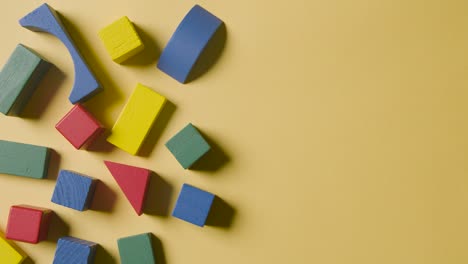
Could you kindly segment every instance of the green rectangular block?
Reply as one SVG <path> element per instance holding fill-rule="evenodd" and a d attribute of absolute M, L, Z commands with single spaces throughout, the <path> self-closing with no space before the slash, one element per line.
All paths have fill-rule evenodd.
<path fill-rule="evenodd" d="M 6 115 L 19 115 L 36 89 L 38 85 L 51 66 L 51 64 L 42 58 L 36 53 L 19 43 L 0 73 L 0 112 Z"/>
<path fill-rule="evenodd" d="M 44 179 L 47 175 L 49 160 L 50 149 L 46 147 L 32 145 L 7 141 L 0 140 L 0 174 L 8 174 L 39 179 Z"/>
<path fill-rule="evenodd" d="M 118 239 L 118 245 L 120 258 L 122 264 L 152 264 L 156 263 L 155 261 L 151 239 L 152 233 L 143 233 L 145 234 L 136 235 Z"/>

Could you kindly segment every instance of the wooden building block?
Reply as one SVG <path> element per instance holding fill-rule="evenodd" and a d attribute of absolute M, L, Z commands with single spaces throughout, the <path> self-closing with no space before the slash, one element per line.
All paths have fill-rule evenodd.
<path fill-rule="evenodd" d="M 86 63 L 63 24 L 59 16 L 54 9 L 47 4 L 43 4 L 24 17 L 19 21 L 20 25 L 30 30 L 46 32 L 55 36 L 66 46 L 72 58 L 75 69 L 75 73 L 74 84 L 69 99 L 72 104 L 85 101 L 101 90 L 100 84 Z"/>
<path fill-rule="evenodd" d="M 0 140 L 0 173 L 33 178 L 38 179 L 44 179 L 47 175 L 49 163 L 50 149 L 46 147 L 32 145 L 7 141 Z"/>
<path fill-rule="evenodd" d="M 91 177 L 79 174 L 78 173 L 66 170 L 61 170 L 58 177 L 54 191 L 51 201 L 57 204 L 73 209 L 80 211 L 87 210 L 93 198 L 96 185 L 98 180 Z"/>
<path fill-rule="evenodd" d="M 53 264 L 70 264 L 74 263 L 79 264 L 94 264 L 95 256 L 98 244 L 93 242 L 88 241 L 72 237 L 63 237 L 58 240 L 56 251 L 53 262 Z"/>
<path fill-rule="evenodd" d="M 133 155 L 137 154 L 141 146 L 153 125 L 156 119 L 166 102 L 166 98 L 147 87 L 140 84 L 138 84 L 113 127 L 111 135 L 107 139 L 107 141 L 112 144 Z"/>
<path fill-rule="evenodd" d="M 179 132 L 166 143 L 166 146 L 185 170 L 189 168 L 210 150 L 210 146 L 195 127 L 190 123 Z"/>
<path fill-rule="evenodd" d="M 118 239 L 118 245 L 121 264 L 136 264 L 134 263 L 143 264 L 155 264 L 155 259 L 152 244 L 151 233 L 143 233 L 145 234 L 136 235 L 122 238 Z"/>
<path fill-rule="evenodd" d="M 106 166 L 131 204 L 137 214 L 140 215 L 143 213 L 144 204 L 148 187 L 150 181 L 151 171 L 147 169 L 127 165 L 108 161 L 104 161 Z"/>
<path fill-rule="evenodd" d="M 183 184 L 182 189 L 180 193 L 174 210 L 172 214 L 173 216 L 198 226 L 203 227 L 205 224 L 213 202 L 215 195 L 192 186 L 187 184 Z"/>
<path fill-rule="evenodd" d="M 80 149 L 84 145 L 90 145 L 104 130 L 103 126 L 99 122 L 94 116 L 90 113 L 80 104 L 76 104 L 59 122 L 55 127 L 76 149 Z"/>
<path fill-rule="evenodd" d="M 223 23 L 221 20 L 200 6 L 196 4 L 187 14 L 179 25 L 161 54 L 157 66 L 161 70 L 181 83 L 185 83 L 193 67 L 203 51 L 218 29 Z"/>
<path fill-rule="evenodd" d="M 27 257 L 22 251 L 18 249 L 5 239 L 4 235 L 0 233 L 0 260 L 2 260 L 2 263 L 15 264 L 21 264 Z"/>
<path fill-rule="evenodd" d="M 140 52 L 144 49 L 144 45 L 137 32 L 132 22 L 127 18 L 129 17 L 124 16 L 118 20 L 103 29 L 99 32 L 99 36 L 101 40 L 104 44 L 109 54 L 114 62 L 121 63 Z"/>
<path fill-rule="evenodd" d="M 19 115 L 36 89 L 38 85 L 52 65 L 44 59 L 38 54 L 19 43 L 0 73 L 0 112 L 6 115 Z"/>
<path fill-rule="evenodd" d="M 36 244 L 39 242 L 47 239 L 51 216 L 54 212 L 48 209 L 26 205 L 17 205 L 10 208 L 6 233 L 6 237 L 7 239 L 19 241 Z"/>

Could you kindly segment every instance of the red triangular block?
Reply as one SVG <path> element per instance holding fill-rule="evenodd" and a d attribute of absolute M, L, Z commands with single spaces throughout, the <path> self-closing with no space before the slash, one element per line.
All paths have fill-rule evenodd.
<path fill-rule="evenodd" d="M 147 190 L 149 183 L 151 172 L 150 170 L 118 163 L 108 161 L 104 161 L 105 164 L 118 184 L 133 207 L 138 215 L 141 215 L 143 212 L 143 208 Z"/>

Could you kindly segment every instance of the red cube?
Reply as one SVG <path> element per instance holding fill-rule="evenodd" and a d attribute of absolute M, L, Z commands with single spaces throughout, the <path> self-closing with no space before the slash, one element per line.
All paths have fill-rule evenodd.
<path fill-rule="evenodd" d="M 90 113 L 81 105 L 77 104 L 62 118 L 56 126 L 56 128 L 76 149 L 80 149 L 84 144 L 88 145 L 92 143 L 104 130 L 103 126 L 96 120 L 94 116 Z"/>
<path fill-rule="evenodd" d="M 17 205 L 11 207 L 8 219 L 6 234 L 7 239 L 19 241 L 36 244 L 39 242 L 47 239 L 51 216 L 54 212 L 49 209 L 25 205 Z"/>

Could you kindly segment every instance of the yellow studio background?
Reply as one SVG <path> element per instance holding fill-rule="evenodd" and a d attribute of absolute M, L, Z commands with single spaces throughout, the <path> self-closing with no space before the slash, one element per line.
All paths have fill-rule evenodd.
<path fill-rule="evenodd" d="M 92 99 L 86 106 L 108 127 L 112 125 L 134 87 L 139 82 L 166 96 L 173 105 L 166 127 L 157 130 L 153 146 L 145 151 L 145 157 L 135 157 L 117 149 L 102 148 L 98 151 L 76 151 L 53 127 L 72 106 L 67 99 L 74 80 L 73 64 L 64 45 L 52 35 L 31 32 L 19 26 L 18 20 L 40 5 L 42 1 L 2 1 L 0 21 L 1 44 L 0 59 L 2 65 L 19 42 L 36 50 L 60 69 L 50 73 L 26 110 L 28 118 L 0 117 L 0 139 L 51 146 L 59 155 L 53 163 L 100 179 L 109 187 L 100 195 L 98 209 L 81 213 L 50 203 L 55 180 L 38 181 L 1 174 L 0 229 L 5 230 L 9 207 L 14 204 L 29 204 L 52 208 L 63 220 L 52 235 L 66 231 L 70 235 L 100 243 L 105 250 L 98 254 L 97 263 L 119 263 L 116 238 L 150 231 L 160 239 L 167 264 L 198 263 L 225 263 L 418 264 L 455 264 L 468 262 L 468 21 L 468 2 L 455 0 L 304 0 L 278 1 L 274 0 L 198 1 L 135 0 L 93 1 L 52 0 L 47 2 L 66 18 L 66 25 L 105 88 L 105 92 Z M 206 74 L 186 85 L 180 84 L 145 61 L 123 66 L 112 62 L 98 36 L 100 29 L 126 14 L 151 42 L 149 54 L 162 49 L 185 14 L 197 2 L 226 23 L 227 39 L 219 60 Z M 167 181 L 165 193 L 149 195 L 151 200 L 167 199 L 170 213 L 182 184 L 186 182 L 217 194 L 236 210 L 230 227 L 199 228 L 169 216 L 147 215 L 137 216 L 103 164 L 104 159 L 150 168 Z M 164 146 L 166 141 L 191 121 L 220 148 L 206 170 L 184 171 Z M 36 263 L 51 263 L 56 243 L 44 242 L 37 245 L 17 243 Z"/>

